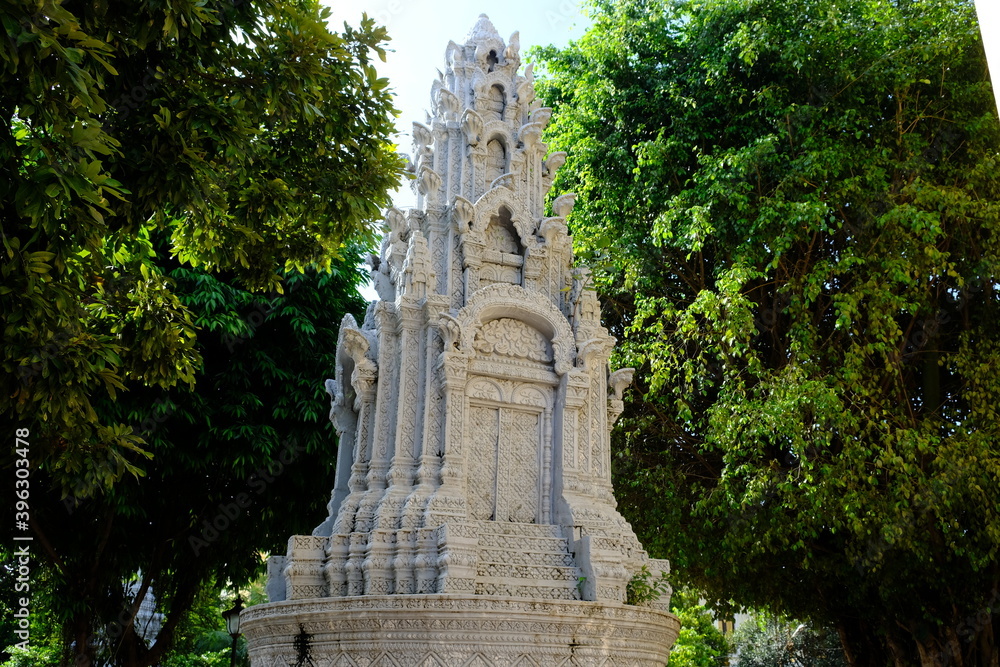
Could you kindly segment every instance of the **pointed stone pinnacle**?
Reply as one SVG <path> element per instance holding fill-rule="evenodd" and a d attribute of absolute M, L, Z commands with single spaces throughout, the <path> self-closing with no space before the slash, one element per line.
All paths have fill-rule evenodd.
<path fill-rule="evenodd" d="M 466 41 L 467 44 L 476 44 L 491 40 L 498 40 L 502 41 L 498 32 L 487 15 L 483 13 L 478 18 L 474 26 L 471 28 Z"/>

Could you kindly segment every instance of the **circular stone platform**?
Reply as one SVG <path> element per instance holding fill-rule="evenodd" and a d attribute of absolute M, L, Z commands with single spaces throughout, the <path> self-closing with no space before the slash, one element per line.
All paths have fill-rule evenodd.
<path fill-rule="evenodd" d="M 344 597 L 279 602 L 255 606 L 243 612 L 242 628 L 249 646 L 252 667 L 282 667 L 297 665 L 306 636 L 309 656 L 315 667 L 659 667 L 664 665 L 681 626 L 677 617 L 664 611 L 616 603 L 577 601 L 549 601 L 478 596 L 434 594 Z"/>

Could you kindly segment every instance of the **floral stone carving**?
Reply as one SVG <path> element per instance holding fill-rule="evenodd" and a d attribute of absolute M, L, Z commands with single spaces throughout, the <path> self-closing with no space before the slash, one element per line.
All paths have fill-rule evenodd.
<path fill-rule="evenodd" d="M 378 297 L 361 325 L 349 316 L 342 323 L 334 378 L 326 383 L 339 450 L 326 519 L 308 536 L 291 536 L 286 555 L 273 557 L 268 566 L 270 603 L 243 612 L 253 667 L 296 664 L 305 631 L 314 663 L 329 665 L 663 665 L 680 626 L 667 609 L 669 593 L 640 607 L 624 604 L 626 584 L 644 566 L 656 575 L 669 570 L 668 562 L 650 559 L 617 509 L 611 487 L 609 434 L 632 376 L 631 368 L 609 372 L 608 359 L 615 341 L 600 324 L 600 306 L 585 270 L 575 269 L 565 216 L 573 209 L 573 194 L 556 199 L 553 217 L 545 217 L 543 201 L 565 153 L 548 154 L 540 135 L 552 112 L 535 100 L 530 67 L 521 75 L 516 33 L 506 44 L 483 14 L 463 45 L 448 44 L 445 71 L 432 85 L 433 116 L 413 128 L 418 206 L 409 212 L 389 209 L 381 250 L 370 262 Z"/>

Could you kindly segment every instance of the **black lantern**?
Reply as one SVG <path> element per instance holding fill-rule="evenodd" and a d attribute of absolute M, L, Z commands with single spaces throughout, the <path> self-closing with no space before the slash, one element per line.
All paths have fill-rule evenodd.
<path fill-rule="evenodd" d="M 237 596 L 234 607 L 222 613 L 226 626 L 227 632 L 232 636 L 231 659 L 231 667 L 236 667 L 237 647 L 237 642 L 240 631 L 240 614 L 243 609 L 241 598 Z"/>

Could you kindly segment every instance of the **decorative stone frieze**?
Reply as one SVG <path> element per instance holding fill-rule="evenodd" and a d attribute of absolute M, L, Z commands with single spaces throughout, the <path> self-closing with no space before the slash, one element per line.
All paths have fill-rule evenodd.
<path fill-rule="evenodd" d="M 306 636 L 314 665 L 403 667 L 662 667 L 680 625 L 675 616 L 651 608 L 611 603 L 531 599 L 481 595 L 433 594 L 288 601 L 253 607 L 243 612 L 243 624 L 254 667 L 286 667 L 297 664 L 295 651 L 289 649 L 293 638 Z"/>
<path fill-rule="evenodd" d="M 381 251 L 369 261 L 377 295 L 361 325 L 348 315 L 342 323 L 334 378 L 326 383 L 340 449 L 326 518 L 310 536 L 292 536 L 287 553 L 269 562 L 268 604 L 246 611 L 244 619 L 253 667 L 294 664 L 303 631 L 311 637 L 311 655 L 330 665 L 663 665 L 678 630 L 677 619 L 666 612 L 670 593 L 642 608 L 623 604 L 628 579 L 645 566 L 658 577 L 670 564 L 650 559 L 617 509 L 611 486 L 609 432 L 623 408 L 623 392 L 632 379 L 633 369 L 610 370 L 607 363 L 615 341 L 601 325 L 599 304 L 587 270 L 573 267 L 572 245 L 565 219 L 575 203 L 573 194 L 555 199 L 552 216 L 544 216 L 544 198 L 566 153 L 549 154 L 540 136 L 552 112 L 535 100 L 530 65 L 520 74 L 517 32 L 506 44 L 483 14 L 464 44 L 448 43 L 445 70 L 432 85 L 432 115 L 414 126 L 413 165 L 418 206 L 412 211 L 387 210 Z"/>

